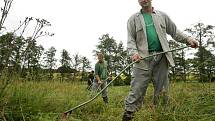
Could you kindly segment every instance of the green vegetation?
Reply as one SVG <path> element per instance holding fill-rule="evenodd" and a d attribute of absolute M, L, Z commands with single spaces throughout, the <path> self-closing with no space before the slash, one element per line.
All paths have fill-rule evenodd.
<path fill-rule="evenodd" d="M 30 121 L 52 121 L 54 120 L 59 121 L 61 118 L 63 112 L 75 106 L 88 100 L 94 94 L 86 89 L 87 84 L 79 83 L 57 82 L 13 82 L 8 89 L 5 95 L 1 100 L 0 107 L 5 107 L 0 110 L 1 113 L 0 120 L 4 119 L 17 121 L 21 120 Z M 211 121 L 215 120 L 215 83 L 175 83 L 171 84 L 171 88 L 170 103 L 165 113 L 163 110 L 163 106 L 159 106 L 155 113 L 151 108 L 151 101 L 153 92 L 152 85 L 149 86 L 147 94 L 145 99 L 145 103 L 139 112 L 135 113 L 135 121 L 198 121 Z M 120 121 L 124 110 L 124 99 L 127 95 L 129 90 L 129 86 L 110 86 L 109 91 L 110 100 L 109 104 L 104 104 L 101 97 L 97 98 L 95 101 L 76 110 L 70 115 L 69 114 L 68 120 L 75 121 Z"/>
<path fill-rule="evenodd" d="M 0 121 L 47 121 L 60 120 L 63 112 L 73 107 L 90 99 L 94 95 L 86 89 L 84 82 L 87 76 L 87 71 L 91 70 L 94 65 L 84 56 L 77 53 L 73 55 L 63 48 L 60 59 L 55 57 L 57 51 L 54 47 L 46 48 L 38 44 L 38 38 L 53 36 L 54 34 L 46 31 L 45 28 L 51 26 L 50 22 L 46 20 L 33 17 L 28 17 L 20 21 L 20 25 L 13 30 L 7 30 L 4 24 L 10 10 L 13 0 L 5 0 L 1 7 L 0 28 Z M 151 108 L 151 101 L 153 92 L 151 84 L 148 90 L 147 94 L 145 98 L 145 103 L 140 111 L 135 114 L 135 121 L 215 121 L 215 83 L 208 83 L 215 81 L 215 59 L 214 50 L 215 44 L 214 25 L 206 25 L 203 23 L 196 23 L 194 26 L 185 30 L 199 41 L 199 48 L 196 53 L 188 49 L 173 52 L 173 56 L 177 65 L 171 69 L 170 79 L 178 83 L 172 83 L 171 88 L 170 103 L 165 112 L 163 111 L 163 107 L 159 106 L 155 113 Z M 96 99 L 95 101 L 75 111 L 68 117 L 68 120 L 75 121 L 120 121 L 124 108 L 124 99 L 127 95 L 129 90 L 129 86 L 118 86 L 121 85 L 129 85 L 131 78 L 131 68 L 128 68 L 120 77 L 114 81 L 113 85 L 119 85 L 109 87 L 110 101 L 108 105 L 104 104 L 101 98 Z M 103 52 L 108 63 L 108 69 L 113 78 L 132 61 L 131 60 L 122 42 L 117 43 L 117 41 L 107 33 L 100 37 L 93 54 L 97 52 Z M 173 41 L 169 41 L 171 50 L 184 45 Z M 193 58 L 185 58 L 189 54 L 193 55 Z M 32 33 L 26 30 L 30 28 L 33 30 Z M 61 63 L 57 66 L 57 61 Z M 188 83 L 192 81 L 194 83 Z"/>

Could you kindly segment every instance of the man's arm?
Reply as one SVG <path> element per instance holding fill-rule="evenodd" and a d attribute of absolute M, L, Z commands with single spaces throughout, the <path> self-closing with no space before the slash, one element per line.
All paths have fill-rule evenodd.
<path fill-rule="evenodd" d="M 171 37 L 175 40 L 179 42 L 188 44 L 189 45 L 193 48 L 197 48 L 198 46 L 198 42 L 193 38 L 188 36 L 179 30 L 178 30 L 176 25 L 175 24 L 170 18 L 169 16 L 164 13 L 165 18 L 166 28 L 167 34 L 171 35 Z"/>
<path fill-rule="evenodd" d="M 127 33 L 128 37 L 127 40 L 128 38 L 127 43 L 127 47 L 129 55 L 131 56 L 133 61 L 140 60 L 141 57 L 140 56 L 138 53 L 136 42 L 136 29 L 133 16 L 128 20 L 127 25 Z"/>
<path fill-rule="evenodd" d="M 175 24 L 166 13 L 162 13 L 165 20 L 166 28 L 166 30 L 167 34 L 168 34 L 175 40 L 182 43 L 186 43 L 186 39 L 189 37 L 187 35 L 183 33 L 179 30 L 178 30 L 176 25 Z"/>
<path fill-rule="evenodd" d="M 98 84 L 101 84 L 102 82 L 100 79 L 99 75 L 96 75 L 96 79 Z"/>
<path fill-rule="evenodd" d="M 97 83 L 100 84 L 102 83 L 99 76 L 99 67 L 96 63 L 95 68 L 95 75 Z"/>
<path fill-rule="evenodd" d="M 131 19 L 130 17 L 127 23 L 127 47 L 129 54 L 130 55 L 132 55 L 139 52 L 137 50 L 136 39 L 136 29 L 135 24 L 133 19 L 134 19 L 132 15 Z"/>

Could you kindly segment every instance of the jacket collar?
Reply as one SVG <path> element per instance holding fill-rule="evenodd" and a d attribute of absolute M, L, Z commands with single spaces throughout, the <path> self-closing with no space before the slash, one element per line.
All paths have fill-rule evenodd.
<path fill-rule="evenodd" d="M 157 12 L 154 8 L 153 6 L 152 9 L 152 11 L 153 9 L 152 14 L 157 14 Z M 140 10 L 137 14 L 137 16 L 142 15 L 142 9 L 140 9 Z"/>

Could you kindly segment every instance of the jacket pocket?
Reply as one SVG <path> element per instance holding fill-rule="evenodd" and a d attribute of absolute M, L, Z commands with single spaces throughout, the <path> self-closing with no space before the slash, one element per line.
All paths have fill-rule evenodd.
<path fill-rule="evenodd" d="M 166 25 L 161 23 L 160 26 L 163 33 L 166 33 Z"/>
<path fill-rule="evenodd" d="M 143 29 L 144 28 L 140 25 L 136 25 L 136 32 L 142 31 Z"/>
<path fill-rule="evenodd" d="M 166 26 L 164 24 L 160 24 L 160 26 L 161 28 L 166 30 Z"/>
<path fill-rule="evenodd" d="M 138 26 L 137 24 L 136 29 L 136 41 L 137 43 L 136 44 L 140 45 L 140 43 L 142 43 L 143 36 L 144 34 L 142 25 L 140 25 Z"/>

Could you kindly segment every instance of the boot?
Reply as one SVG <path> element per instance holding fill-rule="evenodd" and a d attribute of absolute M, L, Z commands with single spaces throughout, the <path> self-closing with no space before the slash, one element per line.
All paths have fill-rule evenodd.
<path fill-rule="evenodd" d="M 106 96 L 107 97 L 103 97 L 103 101 L 106 103 L 108 103 L 108 97 Z"/>
<path fill-rule="evenodd" d="M 129 111 L 125 111 L 123 115 L 122 121 L 132 121 L 133 117 L 133 115 L 134 113 Z"/>

